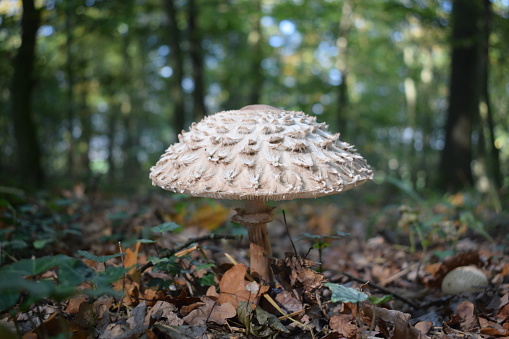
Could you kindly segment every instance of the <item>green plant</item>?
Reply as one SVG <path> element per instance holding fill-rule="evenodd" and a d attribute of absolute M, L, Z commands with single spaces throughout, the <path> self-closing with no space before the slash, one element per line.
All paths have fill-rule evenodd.
<path fill-rule="evenodd" d="M 23 312 L 27 311 L 31 305 L 47 298 L 60 302 L 77 293 L 84 293 L 91 296 L 97 296 L 105 294 L 117 295 L 110 285 L 122 277 L 126 270 L 121 267 L 109 267 L 102 272 L 97 272 L 83 263 L 82 261 L 75 258 L 60 254 L 55 256 L 47 256 L 35 259 L 24 259 L 1 268 L 0 273 L 0 311 L 5 311 L 19 304 L 19 309 Z M 90 288 L 82 289 L 78 288 L 83 282 L 89 282 Z M 55 274 L 46 276 L 45 273 L 54 270 Z"/>

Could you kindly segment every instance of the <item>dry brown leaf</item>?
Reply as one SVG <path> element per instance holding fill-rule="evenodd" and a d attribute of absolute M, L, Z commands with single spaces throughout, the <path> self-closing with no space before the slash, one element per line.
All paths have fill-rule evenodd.
<path fill-rule="evenodd" d="M 461 329 L 465 332 L 476 332 L 479 328 L 479 323 L 474 313 L 475 309 L 474 305 L 468 301 L 464 301 L 458 305 L 456 312 L 451 318 L 451 320 L 446 324 L 451 325 L 459 324 Z"/>
<path fill-rule="evenodd" d="M 195 326 L 199 326 L 203 325 L 207 322 L 213 322 L 222 325 L 228 324 L 226 319 L 236 316 L 236 310 L 231 303 L 224 303 L 220 305 L 218 302 L 206 297 L 201 298 L 205 304 L 189 313 L 189 314 L 182 319 L 190 325 Z"/>
<path fill-rule="evenodd" d="M 39 338 L 38 333 L 45 333 L 50 337 L 59 335 L 61 333 L 69 333 L 71 326 L 70 321 L 63 317 L 59 316 L 59 312 L 54 312 L 45 320 L 43 324 L 39 325 L 38 327 L 23 335 L 23 339 Z"/>
<path fill-rule="evenodd" d="M 182 289 L 178 297 L 174 298 L 170 296 L 166 296 L 163 300 L 167 302 L 171 303 L 177 307 L 179 309 L 180 309 L 184 306 L 191 305 L 196 303 L 201 302 L 201 299 L 197 297 L 188 297 L 187 294 L 187 289 L 183 288 L 185 289 Z"/>
<path fill-rule="evenodd" d="M 416 324 L 415 327 L 416 328 L 424 335 L 430 334 L 429 333 L 433 327 L 433 323 L 430 321 L 421 321 Z"/>
<path fill-rule="evenodd" d="M 78 313 L 80 304 L 86 301 L 87 297 L 82 295 L 81 295 L 74 297 L 69 300 L 67 305 L 65 309 L 65 312 L 71 314 Z"/>
<path fill-rule="evenodd" d="M 390 310 L 378 307 L 370 306 L 367 305 L 363 307 L 362 311 L 369 319 L 373 319 L 373 317 L 383 320 L 385 322 L 392 323 L 394 327 L 393 334 L 391 337 L 393 339 L 421 339 L 426 338 L 419 330 L 412 326 L 408 324 L 408 320 L 410 319 L 410 315 L 399 311 L 394 310 Z"/>
<path fill-rule="evenodd" d="M 140 295 L 140 287 L 139 283 L 131 281 L 131 276 L 126 276 L 124 280 L 124 277 L 114 283 L 113 284 L 113 289 L 125 292 L 124 293 L 123 300 L 122 302 L 126 305 L 129 306 L 136 303 Z"/>
<path fill-rule="evenodd" d="M 509 336 L 509 323 L 505 323 L 503 326 L 495 323 L 491 323 L 490 325 L 492 325 L 489 327 L 481 328 L 481 334 L 489 335 L 495 337 L 500 338 Z"/>
<path fill-rule="evenodd" d="M 180 314 L 183 315 L 187 315 L 194 310 L 204 305 L 204 304 L 200 299 L 200 301 L 189 305 L 185 305 L 180 308 Z"/>
<path fill-rule="evenodd" d="M 132 277 L 133 281 L 138 282 L 140 281 L 140 272 L 136 272 L 136 266 L 138 259 L 138 255 L 141 242 L 137 242 L 134 251 L 128 248 L 125 252 L 124 265 L 125 268 L 132 268 L 126 273 Z"/>
<path fill-rule="evenodd" d="M 219 297 L 219 293 L 217 293 L 216 288 L 215 286 L 210 286 L 207 291 L 205 295 L 213 299 L 217 299 Z"/>
<path fill-rule="evenodd" d="M 257 294 L 249 292 L 246 288 L 249 282 L 245 280 L 245 277 L 247 270 L 246 266 L 242 264 L 237 264 L 227 271 L 222 278 L 219 285 L 220 292 L 218 300 L 220 304 L 229 303 L 236 309 L 238 307 L 238 303 L 242 301 L 249 301 L 255 306 L 259 297 L 264 293 L 268 291 L 268 286 L 261 286 Z"/>
<path fill-rule="evenodd" d="M 480 332 L 482 334 L 500 338 L 504 337 L 509 336 L 509 323 L 506 323 L 502 325 L 500 325 L 496 323 L 490 322 L 490 327 L 486 327 L 481 329 Z"/>
<path fill-rule="evenodd" d="M 304 307 L 302 303 L 297 299 L 295 297 L 291 292 L 287 291 L 282 291 L 276 295 L 275 299 L 287 312 L 291 313 L 299 311 L 303 309 Z"/>
<path fill-rule="evenodd" d="M 286 290 L 296 289 L 299 288 L 303 289 L 304 301 L 315 301 L 316 297 L 314 291 L 319 288 L 324 280 L 323 274 L 319 273 L 312 269 L 315 265 L 314 261 L 299 257 L 292 253 L 287 253 L 285 260 L 278 260 L 275 265 L 273 265 L 274 272 L 278 279 L 283 285 Z"/>
<path fill-rule="evenodd" d="M 155 305 L 151 308 L 145 317 L 144 325 L 148 326 L 152 325 L 158 321 L 161 321 L 168 325 L 173 326 L 181 326 L 184 322 L 176 313 L 177 309 L 174 305 L 168 302 L 162 301 L 157 301 Z"/>
<path fill-rule="evenodd" d="M 505 294 L 501 299 L 500 302 L 501 303 L 499 309 L 497 313 L 497 318 L 501 320 L 502 321 L 507 321 L 509 318 L 509 294 Z"/>
<path fill-rule="evenodd" d="M 358 329 L 357 325 L 355 321 L 351 319 L 351 316 L 346 314 L 342 315 L 333 315 L 329 321 L 329 325 L 331 329 L 337 332 L 343 337 L 350 339 L 357 338 Z"/>
<path fill-rule="evenodd" d="M 78 314 L 71 323 L 71 332 L 82 332 L 83 330 L 87 330 L 95 326 L 95 311 L 93 305 L 86 302 L 82 302 L 79 306 Z"/>
<path fill-rule="evenodd" d="M 146 330 L 146 325 L 145 327 L 144 323 L 146 312 L 146 305 L 145 301 L 141 301 L 131 312 L 130 316 L 127 320 L 127 322 L 130 328 L 133 332 L 137 334 L 141 333 Z"/>

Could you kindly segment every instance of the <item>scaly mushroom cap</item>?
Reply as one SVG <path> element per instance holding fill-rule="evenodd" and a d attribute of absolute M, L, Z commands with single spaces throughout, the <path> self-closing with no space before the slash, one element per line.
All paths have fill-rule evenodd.
<path fill-rule="evenodd" d="M 222 199 L 253 199 L 277 201 L 324 196 L 348 190 L 373 178 L 373 174 L 366 162 L 356 151 L 353 146 L 339 140 L 339 134 L 333 134 L 327 131 L 328 126 L 324 123 L 317 123 L 315 118 L 302 112 L 286 111 L 264 105 L 256 105 L 237 110 L 220 112 L 204 118 L 201 122 L 192 124 L 189 132 L 183 132 L 179 137 L 179 142 L 169 147 L 157 163 L 151 170 L 150 177 L 155 185 L 174 192 L 195 196 Z"/>

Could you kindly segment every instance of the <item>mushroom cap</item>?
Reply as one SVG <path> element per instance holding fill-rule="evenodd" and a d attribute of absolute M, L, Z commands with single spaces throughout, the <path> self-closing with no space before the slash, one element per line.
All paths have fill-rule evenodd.
<path fill-rule="evenodd" d="M 476 292 L 480 290 L 484 286 L 488 285 L 488 280 L 484 272 L 477 268 L 472 266 L 460 266 L 448 272 L 442 281 L 441 287 L 443 294 L 458 294 L 464 292 Z"/>
<path fill-rule="evenodd" d="M 350 144 L 339 140 L 339 135 L 328 132 L 326 123 L 317 123 L 316 118 L 300 112 L 282 110 L 266 105 L 252 105 L 240 110 L 223 111 L 206 117 L 200 122 L 191 124 L 189 132 L 182 131 L 178 142 L 170 146 L 151 170 L 150 176 L 153 184 L 174 192 L 194 196 L 220 199 L 269 200 L 274 201 L 316 197 L 342 192 L 360 185 L 373 178 L 373 173 L 366 161 Z"/>

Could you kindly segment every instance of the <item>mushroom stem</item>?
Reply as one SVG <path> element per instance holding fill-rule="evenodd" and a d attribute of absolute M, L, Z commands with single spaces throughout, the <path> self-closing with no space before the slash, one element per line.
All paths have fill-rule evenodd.
<path fill-rule="evenodd" d="M 263 221 L 258 223 L 254 222 L 247 224 L 250 243 L 250 258 L 251 274 L 267 282 L 272 282 L 272 272 L 270 268 L 271 258 L 272 254 L 270 241 L 267 226 L 267 218 L 263 218 Z M 265 201 L 259 200 L 246 200 L 246 206 L 245 213 L 247 217 L 255 217 L 252 221 L 256 220 L 256 215 L 272 215 L 271 213 L 273 208 L 266 205 Z"/>

